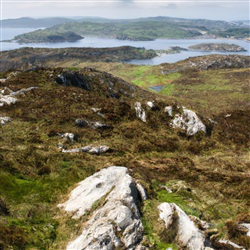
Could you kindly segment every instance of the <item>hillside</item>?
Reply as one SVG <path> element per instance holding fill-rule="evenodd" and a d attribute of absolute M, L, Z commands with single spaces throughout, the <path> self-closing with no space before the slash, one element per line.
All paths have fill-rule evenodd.
<path fill-rule="evenodd" d="M 247 249 L 250 247 L 248 232 L 242 224 L 250 224 L 249 208 L 250 178 L 248 125 L 250 120 L 249 111 L 249 57 L 239 56 L 212 56 L 193 58 L 173 64 L 165 64 L 153 67 L 131 65 L 118 62 L 76 61 L 72 69 L 73 60 L 57 61 L 41 51 L 44 64 L 40 65 L 33 61 L 18 60 L 20 49 L 12 60 L 16 62 L 17 70 L 12 63 L 1 72 L 0 79 L 1 138 L 0 143 L 0 231 L 0 248 L 27 249 L 63 249 L 87 228 L 94 224 L 93 216 L 100 213 L 110 201 L 110 195 L 119 185 L 113 183 L 106 194 L 95 201 L 87 211 L 77 219 L 71 218 L 72 213 L 65 213 L 60 207 L 66 206 L 70 191 L 74 189 L 79 181 L 89 180 L 88 187 L 93 186 L 94 193 L 107 183 L 100 170 L 111 171 L 109 179 L 113 179 L 117 171 L 122 171 L 127 180 L 131 178 L 130 187 L 134 187 L 136 181 L 146 190 L 147 198 L 137 200 L 137 209 L 127 202 L 122 203 L 125 215 L 131 213 L 125 209 L 131 205 L 137 212 L 132 219 L 141 218 L 140 226 L 135 237 L 131 232 L 135 229 L 120 225 L 114 228 L 115 236 L 123 241 L 122 234 L 147 249 L 181 249 L 181 239 L 177 237 L 176 225 L 177 207 L 169 230 L 164 228 L 164 224 L 158 221 L 159 216 L 158 211 L 166 202 L 176 204 L 199 225 L 199 229 L 211 249 L 232 249 L 232 244 L 221 240 L 229 240 Z M 182 127 L 176 127 L 173 118 L 188 116 L 194 110 L 199 118 L 192 118 L 195 123 L 201 122 L 206 128 L 199 126 L 200 131 L 192 130 L 191 134 Z M 96 238 L 92 243 L 99 242 L 104 246 L 111 244 L 111 232 L 108 238 Z M 147 87 L 159 84 L 165 84 L 160 93 L 156 93 Z M 128 170 L 116 168 L 109 166 L 125 166 Z M 8 61 L 7 54 L 3 52 L 5 65 Z M 114 226 L 116 222 L 115 218 L 109 226 Z M 199 219 L 208 223 L 204 226 Z M 120 223 L 128 223 L 120 219 Z"/>

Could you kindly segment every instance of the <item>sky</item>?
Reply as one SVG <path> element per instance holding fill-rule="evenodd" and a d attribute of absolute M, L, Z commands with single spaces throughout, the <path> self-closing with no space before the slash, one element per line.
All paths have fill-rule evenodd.
<path fill-rule="evenodd" d="M 147 17 L 164 16 L 186 18 L 220 20 L 230 21 L 237 20 L 250 20 L 250 5 L 249 0 L 165 0 L 83 0 L 0 0 L 0 20 L 11 18 L 28 17 L 38 18 L 45 17 L 72 17 L 79 16 L 83 17 L 88 16 L 97 16 L 115 19 L 119 18 L 123 19 L 143 17 Z"/>

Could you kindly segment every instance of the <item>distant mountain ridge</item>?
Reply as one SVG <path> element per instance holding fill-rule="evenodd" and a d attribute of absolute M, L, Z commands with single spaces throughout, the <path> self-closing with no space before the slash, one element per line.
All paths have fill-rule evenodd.
<path fill-rule="evenodd" d="M 5 28 L 41 28 L 41 27 L 45 28 L 69 22 L 83 21 L 87 21 L 100 22 L 107 20 L 108 19 L 96 17 L 87 17 L 79 18 L 75 17 L 70 18 L 62 17 L 58 17 L 40 18 L 36 18 L 38 19 L 27 17 L 20 17 L 22 18 L 12 19 L 6 19 L 2 20 L 2 27 Z"/>
<path fill-rule="evenodd" d="M 118 22 L 136 22 L 159 21 L 164 22 L 168 21 L 175 22 L 186 22 L 190 23 L 195 22 L 200 25 L 209 24 L 209 25 L 216 24 L 216 25 L 220 24 L 220 26 L 224 26 L 224 28 L 228 28 L 234 26 L 239 26 L 238 22 L 236 21 L 232 23 L 219 20 L 218 21 L 203 19 L 192 19 L 172 17 L 162 16 L 155 17 L 146 17 L 130 19 L 112 19 L 100 17 L 58 17 L 38 18 L 24 17 L 13 19 L 6 19 L 2 20 L 2 28 L 20 28 L 18 27 L 26 28 L 30 28 L 51 27 L 60 24 L 71 22 L 85 22 L 104 23 L 109 22 L 107 23 Z"/>

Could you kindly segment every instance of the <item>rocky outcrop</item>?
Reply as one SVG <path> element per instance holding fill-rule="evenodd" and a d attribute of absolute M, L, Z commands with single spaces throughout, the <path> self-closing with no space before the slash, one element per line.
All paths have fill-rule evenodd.
<path fill-rule="evenodd" d="M 6 87 L 5 88 L 1 90 L 0 99 L 0 107 L 4 106 L 5 105 L 10 105 L 14 104 L 19 100 L 14 96 L 22 95 L 29 91 L 30 91 L 37 88 L 38 87 L 30 87 L 26 89 L 21 89 L 17 91 L 13 91 L 10 89 Z"/>
<path fill-rule="evenodd" d="M 158 207 L 159 213 L 160 211 L 159 219 L 164 221 L 165 222 L 165 226 L 167 230 L 176 230 L 176 239 L 180 248 L 182 249 L 193 250 L 202 250 L 205 248 L 204 245 L 205 237 L 201 231 L 197 229 L 197 228 L 194 223 L 176 204 L 172 203 L 163 203 Z"/>
<path fill-rule="evenodd" d="M 5 105 L 11 105 L 16 103 L 17 102 L 17 98 L 14 97 L 10 95 L 5 95 L 5 96 L 0 94 L 0 107 L 4 106 Z"/>
<path fill-rule="evenodd" d="M 72 144 L 74 142 L 76 135 L 72 133 L 58 133 L 58 137 L 59 136 L 65 140 L 66 141 L 70 141 Z"/>
<path fill-rule="evenodd" d="M 112 127 L 106 124 L 104 124 L 98 121 L 91 121 L 84 119 L 79 118 L 75 120 L 75 124 L 79 127 L 88 127 L 94 129 L 107 129 Z"/>
<path fill-rule="evenodd" d="M 180 129 L 186 131 L 187 136 L 192 136 L 202 130 L 205 134 L 206 132 L 206 127 L 199 118 L 194 111 L 189 110 L 184 107 L 177 107 L 176 111 L 172 106 L 171 106 L 167 106 L 164 108 L 164 112 L 169 116 L 173 118 L 170 123 L 169 122 L 170 127 L 172 127 L 176 129 Z M 146 123 L 146 119 L 147 115 L 145 110 L 140 102 L 136 102 L 134 106 L 136 114 L 137 119 L 138 118 L 145 123 Z M 150 101 L 149 101 L 145 104 L 147 105 L 147 109 L 152 111 L 159 110 L 159 108 L 155 107 L 154 103 Z M 175 110 L 175 113 L 174 118 L 173 115 L 173 114 Z"/>
<path fill-rule="evenodd" d="M 78 187 L 71 191 L 70 198 L 64 203 L 57 206 L 74 215 L 73 218 L 78 219 L 88 211 L 91 211 L 91 207 L 99 201 L 100 204 L 84 226 L 84 228 L 80 236 L 68 244 L 67 249 L 72 250 L 84 249 L 88 250 L 115 249 L 143 249 L 140 243 L 143 236 L 143 227 L 140 218 L 140 214 L 136 204 L 140 198 L 140 196 L 135 183 L 129 174 L 127 168 L 122 167 L 113 166 L 102 170 L 87 178 L 78 184 Z"/>
<path fill-rule="evenodd" d="M 85 90 L 94 92 L 98 93 L 107 97 L 111 97 L 116 99 L 120 99 L 123 97 L 127 98 L 129 97 L 136 96 L 140 91 L 144 96 L 147 95 L 146 92 L 141 90 L 140 88 L 128 83 L 123 80 L 112 75 L 106 72 L 98 71 L 92 68 L 87 68 L 87 67 L 77 71 L 75 70 L 63 70 L 56 76 L 55 81 L 59 84 L 65 86 L 72 86 L 81 88 Z"/>
<path fill-rule="evenodd" d="M 218 247 L 220 249 L 224 249 L 228 250 L 226 249 L 230 250 L 232 249 L 233 250 L 247 250 L 244 247 L 240 246 L 229 240 L 218 240 L 220 241 L 216 242 L 216 247 Z"/>
<path fill-rule="evenodd" d="M 0 124 L 3 125 L 4 125 L 12 121 L 11 118 L 7 117 L 0 117 Z"/>
<path fill-rule="evenodd" d="M 214 69 L 233 68 L 246 68 L 250 67 L 250 60 L 249 56 L 235 55 L 207 55 L 209 56 L 204 56 L 194 57 L 181 61 L 177 63 L 178 67 L 183 69 L 188 68 L 194 68 L 204 70 Z"/>
<path fill-rule="evenodd" d="M 102 154 L 110 150 L 110 148 L 109 147 L 105 145 L 99 146 L 91 146 L 91 145 L 80 148 L 66 149 L 63 148 L 63 145 L 60 144 L 59 147 L 61 150 L 61 152 L 66 153 L 79 153 L 84 152 L 92 154 Z"/>
<path fill-rule="evenodd" d="M 192 111 L 183 107 L 183 108 L 182 112 L 175 114 L 174 119 L 170 122 L 170 126 L 174 128 L 180 129 L 186 131 L 187 136 L 191 136 L 195 134 L 200 131 L 204 131 L 202 132 L 206 133 L 206 127 L 199 118 L 194 111 Z M 167 112 L 169 116 L 172 116 L 172 111 L 171 107 L 166 107 L 165 110 L 165 112 Z"/>
<path fill-rule="evenodd" d="M 244 223 L 240 224 L 240 226 L 246 229 L 247 231 L 246 235 L 250 237 L 250 223 Z"/>
<path fill-rule="evenodd" d="M 140 102 L 136 102 L 134 106 L 135 107 L 136 115 L 141 121 L 146 122 L 146 113 L 144 109 L 143 110 L 142 106 Z"/>
<path fill-rule="evenodd" d="M 59 74 L 57 78 L 56 77 L 56 82 L 59 84 L 66 86 L 74 86 L 82 88 L 86 90 L 91 90 L 91 85 L 89 84 L 88 77 L 87 77 L 83 74 L 81 74 L 77 72 L 65 71 L 67 72 L 62 72 L 62 74 Z"/>
<path fill-rule="evenodd" d="M 165 112 L 169 115 L 167 116 L 171 116 L 172 118 L 173 112 L 173 107 L 171 106 L 166 106 L 164 110 L 164 112 Z"/>

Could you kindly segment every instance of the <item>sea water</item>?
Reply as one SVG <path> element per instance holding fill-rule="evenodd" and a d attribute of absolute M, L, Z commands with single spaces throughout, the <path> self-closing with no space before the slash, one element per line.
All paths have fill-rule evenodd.
<path fill-rule="evenodd" d="M 173 54 L 161 55 L 151 59 L 143 60 L 132 60 L 128 63 L 138 64 L 157 65 L 163 63 L 170 63 L 185 59 L 191 57 L 213 54 L 225 54 L 223 55 L 232 54 L 245 55 L 249 56 L 250 47 L 250 43 L 244 40 L 230 39 L 157 39 L 153 41 L 138 41 L 120 40 L 108 38 L 86 37 L 82 39 L 75 42 L 53 43 L 36 43 L 20 44 L 16 42 L 0 42 L 1 51 L 11 50 L 20 48 L 24 47 L 45 48 L 55 48 L 78 47 L 84 47 L 103 48 L 108 47 L 129 46 L 138 47 L 147 49 L 162 50 L 166 50 L 174 46 L 178 46 L 187 49 L 189 46 L 202 43 L 224 43 L 235 44 L 241 46 L 248 51 L 242 52 L 218 52 L 210 51 L 206 52 L 196 51 L 182 51 L 179 53 Z M 13 38 L 17 35 L 33 31 L 36 29 L 28 28 L 1 28 L 1 41 L 14 39 Z"/>

